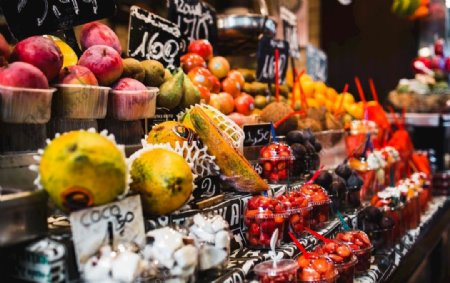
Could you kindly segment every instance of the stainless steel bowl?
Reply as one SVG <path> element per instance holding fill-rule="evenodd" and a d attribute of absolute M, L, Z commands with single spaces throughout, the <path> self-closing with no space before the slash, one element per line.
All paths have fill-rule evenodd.
<path fill-rule="evenodd" d="M 239 15 L 235 14 L 233 15 L 218 15 L 218 45 L 217 47 L 220 54 L 226 55 L 240 53 L 255 53 L 258 42 L 256 39 L 263 34 L 271 37 L 275 36 L 277 28 L 277 24 L 274 18 L 269 16 L 268 17 L 258 14 L 251 14 Z"/>
<path fill-rule="evenodd" d="M 45 235 L 47 231 L 47 195 L 45 191 L 21 192 L 17 190 L 4 188 L 1 190 L 0 201 L 0 247 L 4 247 L 34 239 Z"/>

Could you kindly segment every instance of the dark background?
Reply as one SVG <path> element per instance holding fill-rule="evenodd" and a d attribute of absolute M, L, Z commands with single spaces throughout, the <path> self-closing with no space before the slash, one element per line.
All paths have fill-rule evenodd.
<path fill-rule="evenodd" d="M 400 78 L 412 78 L 411 61 L 417 54 L 419 39 L 419 22 L 402 19 L 390 12 L 392 1 L 380 0 L 354 0 L 350 6 L 343 6 L 337 1 L 322 1 L 321 30 L 321 46 L 328 56 L 328 83 L 340 91 L 346 83 L 350 84 L 350 93 L 358 94 L 354 83 L 354 75 L 360 76 L 366 98 L 371 99 L 368 78 L 373 77 L 380 98 L 384 101 L 389 91 L 395 88 Z"/>

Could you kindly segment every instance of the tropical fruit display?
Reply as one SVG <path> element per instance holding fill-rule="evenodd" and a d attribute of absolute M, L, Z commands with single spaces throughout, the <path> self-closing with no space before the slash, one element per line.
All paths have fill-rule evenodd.
<path fill-rule="evenodd" d="M 194 177 L 191 171 L 191 167 L 185 160 L 182 155 L 178 154 L 169 147 L 159 146 L 147 147 L 134 153 L 129 159 L 129 167 L 132 180 L 130 186 L 131 190 L 138 192 L 141 196 L 144 211 L 148 214 L 156 216 L 168 214 L 178 209 L 186 203 L 192 194 Z"/>
<path fill-rule="evenodd" d="M 121 195 L 127 192 L 128 182 L 128 173 L 124 151 L 115 142 L 113 137 L 91 131 L 74 131 L 57 136 L 46 146 L 41 155 L 38 169 L 39 177 L 36 183 L 45 189 L 54 203 L 63 211 L 70 211 L 103 204 L 111 202 Z"/>

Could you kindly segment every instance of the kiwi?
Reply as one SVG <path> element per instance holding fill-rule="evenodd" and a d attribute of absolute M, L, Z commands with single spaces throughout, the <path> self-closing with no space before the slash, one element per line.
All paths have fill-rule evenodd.
<path fill-rule="evenodd" d="M 143 82 L 145 78 L 145 70 L 139 61 L 133 58 L 127 58 L 122 60 L 123 64 L 123 71 L 121 77 L 126 77 L 135 79 L 141 82 Z"/>

